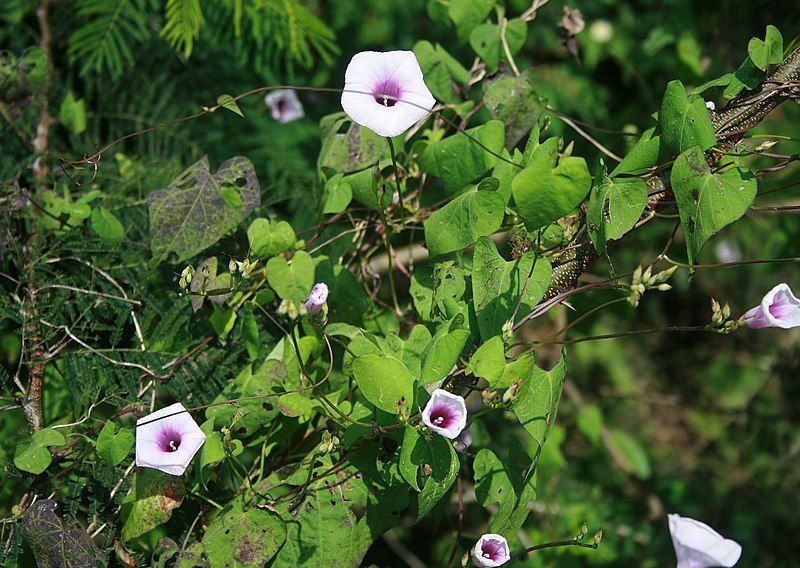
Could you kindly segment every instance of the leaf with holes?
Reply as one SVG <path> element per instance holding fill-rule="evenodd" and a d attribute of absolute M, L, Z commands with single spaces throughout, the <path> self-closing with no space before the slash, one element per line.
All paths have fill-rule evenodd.
<path fill-rule="evenodd" d="M 138 468 L 129 492 L 123 500 L 121 506 L 121 516 L 123 520 L 123 524 L 120 537 L 123 542 L 139 537 L 166 522 L 171 518 L 173 510 L 181 505 L 185 492 L 183 477 L 174 476 L 152 469 Z"/>
<path fill-rule="evenodd" d="M 223 566 L 233 568 L 242 568 L 250 566 L 262 566 L 276 555 L 286 539 L 287 530 L 284 522 L 278 514 L 252 506 L 248 509 L 238 500 L 234 500 L 211 522 L 202 539 L 203 548 L 212 566 Z"/>
<path fill-rule="evenodd" d="M 26 511 L 19 524 L 22 535 L 32 551 L 38 568 L 96 568 L 106 566 L 107 562 L 104 554 L 94 543 L 86 531 L 77 526 L 72 527 L 65 525 L 55 512 L 57 505 L 56 501 L 49 499 L 41 499 L 32 504 Z"/>
<path fill-rule="evenodd" d="M 516 313 L 515 321 L 528 314 L 543 296 L 549 284 L 552 274 L 552 267 L 545 257 L 537 257 L 531 252 L 526 253 L 517 260 L 507 261 L 500 255 L 491 239 L 483 236 L 476 244 L 473 259 L 473 270 L 472 274 L 474 307 L 481 336 L 485 341 L 496 335 L 502 334 L 503 325 Z"/>
<path fill-rule="evenodd" d="M 685 234 L 689 262 L 693 264 L 707 240 L 722 228 L 743 216 L 755 198 L 757 190 L 757 180 L 749 170 L 736 167 L 731 167 L 721 173 L 713 173 L 706 162 L 704 152 L 698 147 L 694 147 L 681 154 L 674 163 L 670 180 L 677 202 L 682 227 Z"/>
<path fill-rule="evenodd" d="M 171 253 L 176 253 L 176 262 L 180 262 L 198 253 L 217 242 L 221 237 L 234 228 L 260 204 L 260 187 L 252 163 L 245 157 L 234 157 L 222 163 L 216 173 L 210 174 L 208 158 L 204 157 L 185 171 L 166 188 L 152 193 L 148 196 L 151 244 L 152 253 L 155 260 L 160 263 Z M 223 191 L 235 187 L 241 199 L 241 205 L 236 207 L 229 206 L 223 197 Z"/>

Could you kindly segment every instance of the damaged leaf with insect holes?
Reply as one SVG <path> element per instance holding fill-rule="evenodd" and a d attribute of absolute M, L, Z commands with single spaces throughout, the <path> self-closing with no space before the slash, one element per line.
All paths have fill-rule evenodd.
<path fill-rule="evenodd" d="M 222 163 L 216 173 L 210 173 L 208 157 L 204 157 L 188 168 L 166 188 L 152 193 L 148 196 L 151 248 L 154 260 L 161 263 L 172 253 L 176 262 L 180 262 L 211 246 L 243 220 L 261 203 L 260 186 L 252 163 L 245 157 L 234 157 Z"/>

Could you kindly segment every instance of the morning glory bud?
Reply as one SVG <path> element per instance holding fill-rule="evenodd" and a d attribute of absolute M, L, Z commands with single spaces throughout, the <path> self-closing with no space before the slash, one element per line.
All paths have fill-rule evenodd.
<path fill-rule="evenodd" d="M 768 292 L 762 300 L 761 304 L 747 311 L 744 315 L 744 319 L 747 326 L 753 328 L 775 327 L 787 329 L 800 326 L 800 302 L 786 283 L 781 283 Z"/>
<path fill-rule="evenodd" d="M 305 306 L 308 313 L 314 314 L 320 311 L 326 302 L 328 297 L 329 291 L 328 286 L 324 283 L 316 283 L 314 286 L 305 303 Z"/>

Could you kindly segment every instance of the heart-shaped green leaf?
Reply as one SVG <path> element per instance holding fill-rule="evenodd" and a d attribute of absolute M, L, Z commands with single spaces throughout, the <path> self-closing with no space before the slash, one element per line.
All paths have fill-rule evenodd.
<path fill-rule="evenodd" d="M 250 253 L 257 258 L 266 258 L 274 256 L 290 248 L 295 240 L 295 234 L 293 229 L 290 224 L 285 221 L 271 221 L 265 218 L 257 218 L 250 225 L 247 231 L 248 240 L 250 247 Z"/>
<path fill-rule="evenodd" d="M 107 421 L 100 433 L 97 440 L 96 447 L 96 451 L 100 458 L 110 466 L 115 467 L 125 459 L 133 447 L 134 443 L 134 435 L 129 428 L 120 428 L 117 432 L 115 424 L 111 421 Z"/>
<path fill-rule="evenodd" d="M 315 266 L 312 258 L 306 251 L 297 251 L 289 262 L 282 256 L 277 256 L 270 259 L 267 264 L 267 279 L 269 284 L 281 299 L 302 302 L 306 299 L 314 283 Z"/>
<path fill-rule="evenodd" d="M 501 24 L 491 24 L 487 23 L 475 27 L 470 34 L 470 44 L 475 52 L 484 60 L 489 71 L 495 71 L 501 59 L 506 56 L 501 40 L 501 34 L 502 28 Z M 527 23 L 518 17 L 507 21 L 505 36 L 510 53 L 513 58 L 524 45 L 527 33 Z"/>
<path fill-rule="evenodd" d="M 747 210 L 755 198 L 757 190 L 757 180 L 749 170 L 733 167 L 717 174 L 712 173 L 705 159 L 704 152 L 696 146 L 681 154 L 675 161 L 671 174 L 671 184 L 676 197 L 682 226 L 686 239 L 689 263 L 694 263 L 700 251 L 710 237 L 725 226 L 740 218 Z"/>
<path fill-rule="evenodd" d="M 512 183 L 512 192 L 517 208 L 530 232 L 545 226 L 572 212 L 585 198 L 591 186 L 591 178 L 585 162 L 583 158 L 573 157 L 562 158 L 556 167 L 553 167 L 549 154 L 544 151 L 545 145 L 541 145 L 533 154 L 530 164 L 515 177 Z"/>
<path fill-rule="evenodd" d="M 659 115 L 659 121 L 662 131 L 662 139 L 667 149 L 679 154 L 694 146 L 698 145 L 704 150 L 711 148 L 716 142 L 715 131 L 709 117 L 709 112 L 703 99 L 697 95 L 688 96 L 683 85 L 679 80 L 673 80 L 667 86 Z"/>
<path fill-rule="evenodd" d="M 362 393 L 367 400 L 381 410 L 393 414 L 398 413 L 398 404 L 402 399 L 407 408 L 413 408 L 414 390 L 415 382 L 414 378 L 402 362 L 395 358 L 390 356 L 374 354 L 367 354 L 354 359 L 352 365 L 353 375 Z"/>
<path fill-rule="evenodd" d="M 67 441 L 62 434 L 57 430 L 50 428 L 44 428 L 34 433 L 30 441 L 27 446 L 18 450 L 14 458 L 14 463 L 16 467 L 23 471 L 36 474 L 42 473 L 50 464 L 52 460 L 51 454 L 48 447 L 64 445 Z"/>
<path fill-rule="evenodd" d="M 459 250 L 471 245 L 480 237 L 490 235 L 500 228 L 505 214 L 505 201 L 499 192 L 471 190 L 453 199 L 449 204 L 434 212 L 424 223 L 424 228 L 426 245 L 432 257 Z"/>
<path fill-rule="evenodd" d="M 765 40 L 761 40 L 757 38 L 752 38 L 748 44 L 748 53 L 751 60 L 759 69 L 764 70 L 769 66 L 781 63 L 783 59 L 783 38 L 779 30 L 774 25 L 768 25 L 766 29 Z"/>

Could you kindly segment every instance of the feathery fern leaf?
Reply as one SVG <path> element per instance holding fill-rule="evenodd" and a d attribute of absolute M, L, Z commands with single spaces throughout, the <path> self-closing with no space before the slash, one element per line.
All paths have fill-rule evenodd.
<path fill-rule="evenodd" d="M 203 15 L 200 0 L 168 0 L 166 11 L 166 21 L 161 34 L 176 51 L 182 51 L 186 58 L 191 56 L 194 42 L 197 38 L 203 25 Z"/>
<path fill-rule="evenodd" d="M 69 58 L 72 63 L 81 63 L 81 76 L 91 71 L 100 72 L 107 70 L 115 78 L 121 76 L 125 66 L 134 60 L 134 43 L 141 43 L 150 36 L 146 23 L 147 9 L 150 3 L 145 0 L 82 0 L 77 3 L 77 16 L 86 19 L 86 23 L 80 27 L 69 37 Z"/>

